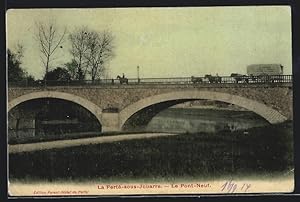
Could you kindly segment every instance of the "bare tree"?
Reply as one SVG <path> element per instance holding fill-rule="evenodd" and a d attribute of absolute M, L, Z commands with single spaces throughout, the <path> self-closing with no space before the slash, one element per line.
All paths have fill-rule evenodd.
<path fill-rule="evenodd" d="M 78 29 L 77 29 L 72 33 L 69 35 L 69 39 L 71 43 L 71 47 L 70 52 L 73 57 L 73 59 L 71 63 L 73 64 L 72 67 L 75 67 L 72 71 L 74 79 L 76 76 L 76 72 L 84 71 L 83 70 L 84 66 L 86 66 L 86 63 L 84 55 L 85 55 L 88 49 L 87 43 L 88 39 L 87 27 L 82 27 Z"/>
<path fill-rule="evenodd" d="M 97 32 L 88 30 L 88 28 L 84 27 L 82 29 L 77 29 L 74 33 L 70 34 L 69 38 L 72 46 L 70 52 L 77 64 L 78 70 L 83 70 L 84 76 L 88 75 L 91 79 L 93 81 L 103 76 L 105 71 L 105 66 L 110 59 L 114 56 L 114 44 L 113 46 L 114 39 L 112 34 L 108 31 Z"/>
<path fill-rule="evenodd" d="M 104 31 L 99 33 L 95 32 L 91 32 L 89 37 L 88 46 L 88 51 L 85 57 L 87 59 L 88 69 L 87 67 L 87 72 L 90 76 L 92 80 L 93 81 L 98 78 L 99 78 L 104 74 L 105 70 L 105 65 L 114 55 L 113 48 L 114 50 L 113 41 L 113 37 L 111 33 L 107 31 Z"/>
<path fill-rule="evenodd" d="M 15 47 L 16 51 L 16 55 L 18 60 L 21 61 L 24 56 L 24 48 L 23 44 L 22 44 L 19 42 L 18 42 Z"/>
<path fill-rule="evenodd" d="M 40 48 L 41 56 L 41 60 L 45 68 L 45 76 L 49 72 L 50 64 L 55 58 L 53 57 L 55 53 L 55 52 L 58 48 L 62 48 L 62 43 L 67 31 L 65 27 L 62 33 L 59 33 L 58 30 L 57 26 L 52 20 L 51 22 L 45 23 L 41 22 L 37 22 L 36 25 L 37 31 L 35 35 L 35 39 L 38 41 Z M 45 80 L 45 84 L 46 82 L 46 78 L 44 78 Z"/>

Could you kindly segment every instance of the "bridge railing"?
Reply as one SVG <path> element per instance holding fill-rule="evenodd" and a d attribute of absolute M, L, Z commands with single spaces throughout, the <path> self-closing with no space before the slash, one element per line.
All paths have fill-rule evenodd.
<path fill-rule="evenodd" d="M 201 85 L 210 84 L 235 84 L 239 83 L 248 84 L 254 84 L 277 83 L 292 83 L 292 75 L 274 75 L 272 76 L 238 76 L 234 77 L 230 76 L 222 76 L 200 77 L 184 77 L 162 78 L 139 78 L 141 79 L 133 78 L 128 78 L 128 85 L 137 85 L 142 84 L 146 85 L 179 84 Z M 8 82 L 8 87 L 33 87 L 56 86 L 94 86 L 117 85 L 122 85 L 118 79 L 100 79 L 98 80 L 71 80 L 67 81 L 53 80 L 47 80 L 46 82 L 42 80 L 33 81 L 29 81 L 25 80 L 17 82 Z M 127 85 L 126 81 L 123 85 Z"/>

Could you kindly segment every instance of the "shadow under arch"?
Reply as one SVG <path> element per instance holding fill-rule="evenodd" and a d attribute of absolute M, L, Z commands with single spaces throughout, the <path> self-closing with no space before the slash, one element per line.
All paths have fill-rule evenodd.
<path fill-rule="evenodd" d="M 55 98 L 64 100 L 72 102 L 77 104 L 81 106 L 86 109 L 95 116 L 101 126 L 102 124 L 102 109 L 95 104 L 83 98 L 76 95 L 55 91 L 43 91 L 39 92 L 35 92 L 23 95 L 16 98 L 8 102 L 7 111 L 8 112 L 16 106 L 24 102 L 31 100 L 43 98 Z"/>
<path fill-rule="evenodd" d="M 270 107 L 257 101 L 253 100 L 243 97 L 231 94 L 226 93 L 203 91 L 196 91 L 181 91 L 166 93 L 148 97 L 138 101 L 130 105 L 125 108 L 120 112 L 119 117 L 120 129 L 124 128 L 126 122 L 131 118 L 136 115 L 143 110 L 147 110 L 149 115 L 148 120 L 154 117 L 158 112 L 171 106 L 176 104 L 194 100 L 213 100 L 233 104 L 246 109 L 255 113 L 267 120 L 269 123 L 274 124 L 283 122 L 287 120 L 287 118 L 277 111 Z M 161 106 L 152 110 L 150 106 L 158 105 L 156 104 L 161 104 Z"/>

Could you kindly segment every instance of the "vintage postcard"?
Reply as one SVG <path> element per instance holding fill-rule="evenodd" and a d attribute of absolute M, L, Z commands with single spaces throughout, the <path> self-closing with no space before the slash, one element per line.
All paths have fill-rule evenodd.
<path fill-rule="evenodd" d="M 233 6 L 226 7 L 99 8 L 85 9 L 12 9 L 7 11 L 7 44 L 8 98 L 7 102 L 8 124 L 8 190 L 11 197 L 33 196 L 38 197 L 108 195 L 186 194 L 215 194 L 290 193 L 294 190 L 293 113 L 291 11 L 290 6 Z"/>

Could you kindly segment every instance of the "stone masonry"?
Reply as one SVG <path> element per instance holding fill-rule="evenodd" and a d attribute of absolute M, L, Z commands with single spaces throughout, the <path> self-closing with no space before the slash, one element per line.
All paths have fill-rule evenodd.
<path fill-rule="evenodd" d="M 34 87 L 22 88 L 18 87 L 12 88 L 8 88 L 8 109 L 10 109 L 20 102 L 43 97 L 54 97 L 76 102 L 91 111 L 96 116 L 103 126 L 104 131 L 122 130 L 122 126 L 131 115 L 146 107 L 150 104 L 159 104 L 160 100 L 165 101 L 169 99 L 175 100 L 177 94 L 181 99 L 214 99 L 235 104 L 248 109 L 254 109 L 255 112 L 268 118 L 268 116 L 281 116 L 277 120 L 293 120 L 293 92 L 291 83 L 273 83 L 271 84 L 212 84 L 182 85 L 178 84 L 168 85 L 118 85 L 96 86 L 65 86 L 41 88 Z M 135 103 L 139 104 L 139 108 L 135 107 Z M 266 108 L 270 112 L 263 112 Z M 260 108 L 255 111 L 256 107 L 252 104 Z M 162 96 L 167 93 L 169 96 Z M 153 102 L 150 100 L 153 96 Z M 273 118 L 270 117 L 270 123 Z M 128 114 L 124 115 L 125 111 Z M 187 96 L 185 97 L 185 91 Z"/>

